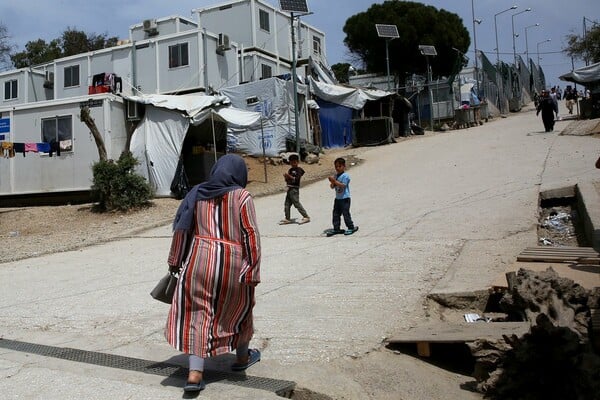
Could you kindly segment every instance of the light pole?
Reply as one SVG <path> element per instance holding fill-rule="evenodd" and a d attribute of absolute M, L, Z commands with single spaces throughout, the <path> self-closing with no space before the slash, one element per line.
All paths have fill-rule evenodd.
<path fill-rule="evenodd" d="M 433 124 L 433 97 L 431 87 L 432 73 L 431 68 L 429 62 L 429 56 L 437 56 L 437 52 L 434 46 L 428 45 L 419 45 L 418 47 L 421 54 L 425 56 L 426 60 L 427 70 L 427 82 L 429 102 L 430 112 L 430 128 L 433 132 L 434 129 Z"/>
<path fill-rule="evenodd" d="M 399 32 L 398 34 L 397 26 L 395 25 L 376 24 L 376 29 L 379 37 L 385 38 L 386 42 L 385 41 L 386 47 L 386 56 L 387 78 L 387 88 L 389 92 L 391 90 L 390 81 L 389 53 L 388 47 L 389 41 L 399 37 Z"/>
<path fill-rule="evenodd" d="M 520 12 L 516 13 L 511 16 L 512 22 L 512 32 L 513 46 L 513 50 L 514 64 L 516 68 L 517 66 L 516 47 L 515 39 L 514 22 L 514 17 L 517 15 L 527 12 L 531 11 L 532 10 L 530 7 Z"/>
<path fill-rule="evenodd" d="M 529 28 L 541 26 L 539 25 L 541 24 L 537 23 L 536 24 L 525 27 L 525 31 L 526 47 L 526 62 L 529 63 L 529 59 L 528 44 L 528 40 L 527 31 Z"/>
<path fill-rule="evenodd" d="M 286 11 L 290 13 L 290 23 L 292 52 L 292 75 L 293 83 L 294 115 L 295 136 L 296 144 L 296 152 L 300 155 L 299 118 L 298 96 L 297 89 L 297 63 L 296 44 L 294 20 L 298 18 L 298 27 L 300 27 L 299 19 L 301 15 L 306 15 L 310 14 L 305 0 L 298 0 L 294 1 L 284 0 L 280 0 L 280 6 L 282 11 Z"/>
<path fill-rule="evenodd" d="M 474 0 L 471 0 L 472 9 L 473 29 L 474 41 L 475 63 L 475 69 L 476 89 L 478 98 L 480 96 L 479 91 L 479 82 L 478 65 L 477 42 L 476 27 L 476 23 L 477 25 L 481 24 L 482 20 L 481 19 L 477 19 L 475 18 L 474 9 Z"/>
<path fill-rule="evenodd" d="M 540 68 L 540 63 L 539 48 L 540 44 L 547 43 L 545 42 L 549 42 L 552 40 L 549 38 L 545 40 L 537 43 L 537 60 L 538 68 Z"/>
<path fill-rule="evenodd" d="M 496 17 L 501 14 L 517 8 L 519 8 L 515 5 L 513 5 L 513 6 L 494 15 L 494 22 L 495 32 L 496 44 L 497 64 L 499 64 L 499 46 L 498 41 L 497 26 L 497 22 Z"/>

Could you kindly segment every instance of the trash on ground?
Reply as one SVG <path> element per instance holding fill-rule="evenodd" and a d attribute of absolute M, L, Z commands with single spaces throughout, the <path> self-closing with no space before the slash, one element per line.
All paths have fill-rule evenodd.
<path fill-rule="evenodd" d="M 476 313 L 466 313 L 468 314 L 464 314 L 465 321 L 468 322 L 491 322 L 492 320 L 491 318 L 487 317 L 483 317 Z"/>

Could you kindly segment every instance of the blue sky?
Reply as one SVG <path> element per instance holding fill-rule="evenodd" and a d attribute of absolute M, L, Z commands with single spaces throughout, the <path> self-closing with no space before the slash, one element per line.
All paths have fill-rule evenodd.
<path fill-rule="evenodd" d="M 528 46 L 530 57 L 537 61 L 537 49 L 540 49 L 540 62 L 545 73 L 548 84 L 564 86 L 566 82 L 559 81 L 558 76 L 571 70 L 571 60 L 561 52 L 566 45 L 565 35 L 573 32 L 582 36 L 584 17 L 589 28 L 594 21 L 600 22 L 600 0 L 594 0 L 437 0 L 420 2 L 458 14 L 473 37 L 472 4 L 475 11 L 474 18 L 483 20 L 476 28 L 477 48 L 485 53 L 492 62 L 496 60 L 495 39 L 497 33 L 501 60 L 509 62 L 513 59 L 512 22 L 515 26 L 515 49 L 523 56 Z M 58 37 L 69 26 L 86 32 L 127 38 L 129 27 L 146 19 L 177 15 L 191 17 L 190 11 L 195 8 L 224 3 L 219 0 L 179 0 L 171 2 L 162 0 L 105 0 L 96 2 L 68 0 L 52 0 L 45 2 L 33 0 L 0 1 L 0 22 L 6 26 L 12 42 L 22 51 L 26 42 L 41 38 L 48 41 Z M 340 62 L 351 62 L 352 58 L 343 44 L 344 34 L 342 30 L 345 22 L 350 16 L 366 10 L 376 2 L 365 0 L 307 0 L 309 8 L 313 14 L 302 18 L 308 23 L 325 32 L 328 61 L 330 65 Z M 493 15 L 513 6 L 517 5 L 517 9 L 505 12 L 496 17 L 496 28 Z M 474 48 L 472 43 L 468 56 L 473 61 Z M 265 0 L 278 8 L 279 0 Z M 527 29 L 527 47 L 525 40 L 525 27 L 540 24 Z M 575 61 L 575 68 L 585 65 L 582 61 Z M 514 16 L 530 6 L 531 10 Z"/>

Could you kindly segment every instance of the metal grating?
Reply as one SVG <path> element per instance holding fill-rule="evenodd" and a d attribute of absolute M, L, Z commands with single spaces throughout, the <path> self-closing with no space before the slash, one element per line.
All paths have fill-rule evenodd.
<path fill-rule="evenodd" d="M 0 348 L 77 362 L 150 374 L 162 376 L 180 377 L 184 380 L 187 375 L 187 369 L 173 364 L 110 354 L 76 349 L 51 346 L 19 341 L 0 338 Z M 206 370 L 203 375 L 206 383 L 217 382 L 273 392 L 280 396 L 285 397 L 291 396 L 295 387 L 295 382 L 261 377 L 250 376 L 243 374 L 220 371 Z"/>

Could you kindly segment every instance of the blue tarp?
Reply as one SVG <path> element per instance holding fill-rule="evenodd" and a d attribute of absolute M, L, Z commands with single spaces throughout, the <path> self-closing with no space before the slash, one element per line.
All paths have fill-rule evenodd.
<path fill-rule="evenodd" d="M 319 106 L 319 116 L 322 132 L 321 146 L 327 148 L 344 147 L 352 143 L 352 117 L 353 111 L 351 108 L 333 103 L 317 98 L 316 100 Z"/>

